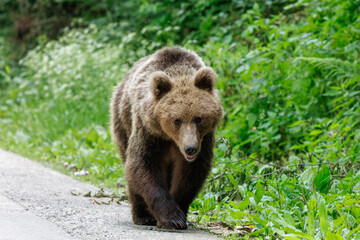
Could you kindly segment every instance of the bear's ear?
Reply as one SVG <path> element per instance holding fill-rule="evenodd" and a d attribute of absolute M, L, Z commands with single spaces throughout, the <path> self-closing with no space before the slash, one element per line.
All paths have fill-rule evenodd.
<path fill-rule="evenodd" d="M 153 73 L 152 73 L 150 77 L 150 87 L 153 94 L 158 101 L 161 97 L 162 97 L 168 92 L 170 91 L 173 86 L 173 85 L 169 78 L 164 72 L 158 71 Z"/>
<path fill-rule="evenodd" d="M 208 91 L 212 91 L 215 84 L 216 76 L 216 74 L 212 68 L 208 67 L 203 67 L 198 70 L 195 77 L 195 86 L 199 88 L 200 89 Z"/>

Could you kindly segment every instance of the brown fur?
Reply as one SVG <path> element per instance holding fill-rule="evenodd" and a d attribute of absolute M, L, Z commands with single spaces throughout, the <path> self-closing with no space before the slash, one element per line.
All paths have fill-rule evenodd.
<path fill-rule="evenodd" d="M 125 163 L 126 177 L 129 188 L 129 195 L 132 206 L 132 214 L 134 223 L 144 225 L 156 225 L 166 228 L 186 228 L 186 217 L 189 206 L 201 188 L 210 170 L 211 164 L 213 158 L 214 132 L 222 116 L 221 104 L 214 87 L 216 75 L 212 69 L 205 66 L 200 57 L 194 52 L 178 47 L 162 49 L 149 56 L 140 59 L 129 72 L 123 81 L 115 88 L 111 104 L 111 123 L 112 133 Z"/>

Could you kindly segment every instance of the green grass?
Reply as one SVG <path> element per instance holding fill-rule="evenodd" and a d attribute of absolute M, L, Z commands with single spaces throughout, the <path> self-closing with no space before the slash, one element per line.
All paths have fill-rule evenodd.
<path fill-rule="evenodd" d="M 215 163 L 204 189 L 191 206 L 190 219 L 202 228 L 220 222 L 231 229 L 229 239 L 247 238 L 266 239 L 359 239 L 360 209 L 360 127 L 360 2 L 354 0 L 338 1 L 270 1 L 270 5 L 263 6 L 249 1 L 245 7 L 233 3 L 215 7 L 217 0 L 174 4 L 167 2 L 163 5 L 145 1 L 125 20 L 80 28 L 67 29 L 59 39 L 42 44 L 28 52 L 27 56 L 21 59 L 19 68 L 13 67 L 7 59 L 6 39 L 0 37 L 0 74 L 0 146 L 52 165 L 70 174 L 81 169 L 88 170 L 90 175 L 82 178 L 104 187 L 116 188 L 125 184 L 122 164 L 108 132 L 109 101 L 112 90 L 136 60 L 166 45 L 180 44 L 198 52 L 219 75 L 217 86 L 223 101 L 225 117 L 218 130 Z M 243 236 L 239 230 L 244 224 L 258 230 Z M 190 16 L 198 16 L 196 25 Z M 150 13 L 154 16 L 144 24 Z M 170 5 L 179 11 L 169 11 Z"/>

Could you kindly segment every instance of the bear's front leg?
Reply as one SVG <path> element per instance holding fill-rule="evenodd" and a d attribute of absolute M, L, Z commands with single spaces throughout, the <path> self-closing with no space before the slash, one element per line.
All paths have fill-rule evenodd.
<path fill-rule="evenodd" d="M 192 202 L 198 193 L 201 189 L 210 171 L 213 157 L 214 133 L 210 133 L 204 137 L 202 142 L 201 151 L 194 162 L 188 162 L 184 159 L 180 159 L 183 161 L 177 161 L 174 165 L 174 169 L 171 184 L 171 188 L 170 192 L 172 197 L 180 207 L 183 212 L 187 215 L 188 210 L 189 206 Z"/>
<path fill-rule="evenodd" d="M 162 169 L 163 165 L 162 164 L 160 150 L 157 150 L 157 146 L 164 146 L 160 144 L 142 145 L 137 144 L 133 148 L 129 148 L 126 161 L 126 177 L 128 181 L 130 196 L 130 200 L 133 205 L 133 218 L 135 223 L 139 222 L 138 220 L 143 218 L 143 212 L 146 210 L 139 200 L 136 195 L 140 196 L 144 201 L 146 203 L 147 209 L 156 220 L 158 226 L 170 229 L 183 229 L 187 228 L 186 221 L 186 216 L 171 196 L 167 188 Z M 155 139 L 147 142 L 156 143 Z"/>
<path fill-rule="evenodd" d="M 192 202 L 200 190 L 207 176 L 210 169 L 210 164 L 197 164 L 204 159 L 197 159 L 198 163 L 196 162 L 190 163 L 184 162 L 176 166 L 175 169 L 171 185 L 171 196 L 176 202 L 179 206 L 182 211 L 187 215 L 188 210 L 189 206 Z"/>
<path fill-rule="evenodd" d="M 142 172 L 143 174 L 139 175 L 127 168 L 127 177 L 129 185 L 130 199 L 132 206 L 133 219 L 135 224 L 148 225 L 147 221 L 151 222 L 151 218 L 147 213 L 148 210 L 155 218 L 158 226 L 170 229 L 174 228 L 179 229 L 184 229 L 187 227 L 186 222 L 186 216 L 177 204 L 171 197 L 169 191 L 165 188 L 165 183 L 158 179 L 156 175 L 159 175 L 159 172 L 150 171 Z M 144 199 L 144 203 L 146 203 L 147 209 L 141 201 L 141 199 Z"/>

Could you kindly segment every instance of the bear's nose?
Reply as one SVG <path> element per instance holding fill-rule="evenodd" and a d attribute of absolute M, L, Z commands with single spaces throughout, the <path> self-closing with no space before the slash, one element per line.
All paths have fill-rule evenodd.
<path fill-rule="evenodd" d="M 185 149 L 185 153 L 191 156 L 195 154 L 197 152 L 198 148 L 195 146 L 186 146 Z"/>

